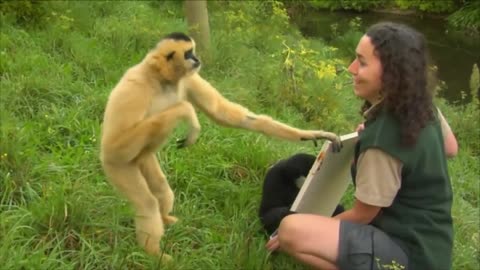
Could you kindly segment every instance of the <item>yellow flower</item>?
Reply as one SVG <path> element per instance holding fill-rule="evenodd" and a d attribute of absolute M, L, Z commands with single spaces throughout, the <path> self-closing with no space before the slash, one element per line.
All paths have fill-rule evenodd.
<path fill-rule="evenodd" d="M 336 77 L 336 70 L 334 65 L 328 64 L 324 62 L 321 62 L 318 71 L 317 69 L 317 74 L 318 78 L 322 79 L 324 78 L 328 79 L 332 79 Z"/>

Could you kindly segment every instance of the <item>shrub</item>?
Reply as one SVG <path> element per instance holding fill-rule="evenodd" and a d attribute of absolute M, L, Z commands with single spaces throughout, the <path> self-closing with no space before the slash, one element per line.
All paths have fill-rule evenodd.
<path fill-rule="evenodd" d="M 460 29 L 466 29 L 465 33 L 472 35 L 480 35 L 480 0 L 475 2 L 469 2 L 463 7 L 456 11 L 447 18 L 449 24 L 455 28 Z"/>
<path fill-rule="evenodd" d="M 0 12 L 2 16 L 8 17 L 18 24 L 23 25 L 27 25 L 32 26 L 37 24 L 41 22 L 43 18 L 47 15 L 48 7 L 48 1 L 32 0 L 18 0 L 14 1 L 4 0 L 0 0 Z"/>

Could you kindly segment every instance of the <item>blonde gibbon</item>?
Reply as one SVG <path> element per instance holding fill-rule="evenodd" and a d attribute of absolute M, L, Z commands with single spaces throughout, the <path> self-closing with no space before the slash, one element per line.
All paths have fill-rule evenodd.
<path fill-rule="evenodd" d="M 127 70 L 110 94 L 106 107 L 103 121 L 100 158 L 106 175 L 110 183 L 131 202 L 135 211 L 135 221 L 137 242 L 147 253 L 171 258 L 160 250 L 159 242 L 164 233 L 164 224 L 173 224 L 178 219 L 171 215 L 174 199 L 174 195 L 154 153 L 166 140 L 180 121 L 184 121 L 189 125 L 187 138 L 179 141 L 179 148 L 193 144 L 199 136 L 200 126 L 194 107 L 200 109 L 210 118 L 220 125 L 260 132 L 266 135 L 293 141 L 326 139 L 338 142 L 338 137 L 333 133 L 317 130 L 301 130 L 276 121 L 268 116 L 255 114 L 240 105 L 227 100 L 220 93 L 198 74 L 200 62 L 195 55 L 195 41 L 183 33 L 171 33 L 159 41 L 155 48 L 149 52 L 141 62 Z"/>

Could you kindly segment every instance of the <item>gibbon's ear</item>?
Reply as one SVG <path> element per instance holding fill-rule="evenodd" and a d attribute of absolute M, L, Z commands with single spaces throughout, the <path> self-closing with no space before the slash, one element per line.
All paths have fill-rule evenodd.
<path fill-rule="evenodd" d="M 181 72 L 178 71 L 176 67 L 175 58 L 176 53 L 175 50 L 167 50 L 164 48 L 162 48 L 164 44 L 159 44 L 156 48 L 151 51 L 147 56 L 147 62 L 149 67 L 157 74 L 157 78 L 162 81 L 173 82 L 177 80 L 181 77 Z"/>
<path fill-rule="evenodd" d="M 175 53 L 175 51 L 171 52 L 166 56 L 167 61 L 168 61 L 172 60 Z"/>
<path fill-rule="evenodd" d="M 165 66 L 166 60 L 165 58 L 158 54 L 154 52 L 152 52 L 148 54 L 146 58 L 149 67 L 158 74 L 159 77 L 164 77 L 164 69 L 161 67 Z"/>

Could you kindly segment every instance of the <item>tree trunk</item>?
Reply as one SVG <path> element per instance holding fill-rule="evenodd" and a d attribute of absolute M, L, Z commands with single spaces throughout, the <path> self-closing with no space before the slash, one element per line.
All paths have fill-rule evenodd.
<path fill-rule="evenodd" d="M 187 21 L 190 36 L 195 40 L 199 55 L 205 56 L 207 54 L 210 43 L 210 36 L 207 5 L 207 0 L 184 0 L 184 10 Z"/>

